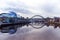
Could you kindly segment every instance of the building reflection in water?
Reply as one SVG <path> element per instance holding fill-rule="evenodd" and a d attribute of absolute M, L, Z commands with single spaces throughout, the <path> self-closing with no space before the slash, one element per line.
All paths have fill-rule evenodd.
<path fill-rule="evenodd" d="M 19 24 L 21 25 L 16 25 L 4 26 L 0 27 L 0 31 L 3 33 L 8 33 L 12 34 L 16 33 L 17 30 L 20 26 L 20 28 L 26 24 Z"/>

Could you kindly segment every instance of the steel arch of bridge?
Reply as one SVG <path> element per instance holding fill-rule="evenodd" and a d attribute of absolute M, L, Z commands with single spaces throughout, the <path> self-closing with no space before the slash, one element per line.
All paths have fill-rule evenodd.
<path fill-rule="evenodd" d="M 36 15 L 34 16 L 33 16 L 29 19 L 32 19 L 37 16 L 43 18 L 44 18 L 44 17 L 40 15 Z"/>

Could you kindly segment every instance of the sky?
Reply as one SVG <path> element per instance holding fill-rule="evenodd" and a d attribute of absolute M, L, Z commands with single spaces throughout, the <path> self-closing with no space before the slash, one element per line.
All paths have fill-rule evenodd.
<path fill-rule="evenodd" d="M 18 16 L 29 17 L 31 17 L 35 15 L 40 15 L 44 17 L 60 17 L 60 0 L 0 0 L 0 14 L 4 12 L 8 12 L 12 11 L 16 12 Z M 9 37 L 7 36 L 12 37 L 8 35 L 10 34 L 4 34 L 0 33 L 0 40 L 5 40 L 5 38 Z M 56 30 L 58 29 L 55 30 L 59 32 L 60 32 L 60 30 Z M 19 33 L 16 34 L 15 35 L 19 36 L 17 34 Z M 25 29 L 27 29 L 26 27 Z M 58 32 L 54 32 L 56 33 Z M 43 29 L 42 28 L 42 30 L 43 30 Z M 38 33 L 39 33 L 39 32 L 38 31 Z M 21 34 L 19 34 L 19 35 L 20 35 Z M 12 34 L 12 36 L 13 36 L 13 35 Z M 59 36 L 60 36 L 60 35 L 59 34 Z"/>
<path fill-rule="evenodd" d="M 4 12 L 13 11 L 17 13 L 19 15 L 26 17 L 30 17 L 34 15 L 41 15 L 45 17 L 54 17 L 55 16 L 60 17 L 59 13 L 60 15 L 60 10 L 59 12 L 60 8 L 60 0 L 0 0 L 0 12 Z"/>

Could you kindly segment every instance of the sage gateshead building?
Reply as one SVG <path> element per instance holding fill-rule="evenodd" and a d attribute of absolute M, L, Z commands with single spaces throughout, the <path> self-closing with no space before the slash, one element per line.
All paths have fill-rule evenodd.
<path fill-rule="evenodd" d="M 2 13 L 0 14 L 0 23 L 14 23 L 14 22 L 19 22 L 19 20 L 21 21 L 22 19 L 26 19 L 24 17 L 20 16 L 20 17 L 17 17 L 17 14 L 15 12 L 10 12 L 10 13 Z M 20 19 L 21 19 L 21 20 Z"/>

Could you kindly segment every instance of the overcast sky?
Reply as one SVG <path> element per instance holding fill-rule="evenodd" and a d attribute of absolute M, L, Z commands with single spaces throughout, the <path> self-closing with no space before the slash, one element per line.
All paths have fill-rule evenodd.
<path fill-rule="evenodd" d="M 26 15 L 30 17 L 34 15 L 39 15 L 46 16 L 46 15 L 50 17 L 56 16 L 60 16 L 60 0 L 0 0 L 0 12 L 5 11 L 3 12 L 9 11 L 13 11 L 17 12 L 17 14 L 21 15 L 25 17 L 26 17 Z"/>

